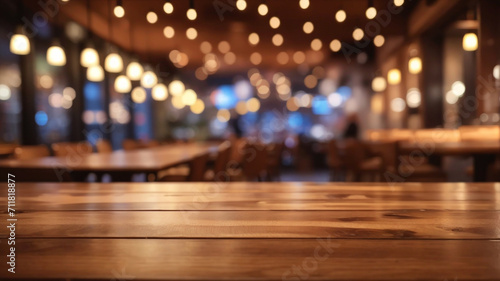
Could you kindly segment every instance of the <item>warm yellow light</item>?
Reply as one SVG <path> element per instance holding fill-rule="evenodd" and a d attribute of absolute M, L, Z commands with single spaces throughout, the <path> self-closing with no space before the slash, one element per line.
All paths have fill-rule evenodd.
<path fill-rule="evenodd" d="M 360 28 L 356 28 L 353 32 L 353 38 L 358 41 L 362 40 L 364 36 L 364 31 Z"/>
<path fill-rule="evenodd" d="M 377 77 L 373 79 L 372 84 L 372 90 L 375 92 L 381 92 L 385 91 L 387 87 L 387 83 L 385 78 L 383 77 Z"/>
<path fill-rule="evenodd" d="M 156 13 L 151 11 L 149 13 L 148 11 L 146 18 L 149 23 L 152 24 L 156 23 L 158 21 L 158 17 Z"/>
<path fill-rule="evenodd" d="M 218 48 L 220 52 L 224 54 L 230 51 L 231 48 L 229 42 L 225 41 L 221 41 L 218 45 Z"/>
<path fill-rule="evenodd" d="M 236 104 L 235 111 L 240 115 L 244 115 L 248 113 L 248 108 L 247 110 L 246 102 L 244 101 L 240 101 Z"/>
<path fill-rule="evenodd" d="M 296 97 L 292 97 L 287 101 L 286 106 L 288 110 L 293 112 L 298 110 L 299 108 L 299 103 L 297 98 Z"/>
<path fill-rule="evenodd" d="M 46 74 L 45 74 L 41 76 L 39 80 L 40 86 L 45 89 L 49 89 L 53 87 L 54 83 L 53 78 L 50 76 Z"/>
<path fill-rule="evenodd" d="M 478 48 L 478 38 L 476 34 L 474 33 L 468 33 L 464 35 L 463 40 L 463 49 L 466 51 L 476 51 Z"/>
<path fill-rule="evenodd" d="M 228 65 L 233 65 L 236 61 L 236 56 L 233 52 L 229 52 L 224 55 L 224 62 Z"/>
<path fill-rule="evenodd" d="M 401 81 L 401 74 L 400 70 L 396 69 L 393 69 L 388 72 L 388 77 L 387 79 L 389 84 L 392 85 L 396 85 L 400 83 Z"/>
<path fill-rule="evenodd" d="M 271 27 L 274 29 L 275 29 L 279 28 L 280 24 L 280 20 L 279 18 L 274 16 L 274 17 L 271 18 L 269 22 Z"/>
<path fill-rule="evenodd" d="M 159 83 L 153 87 L 152 90 L 152 96 L 153 100 L 159 101 L 163 101 L 167 99 L 168 95 L 168 91 L 166 86 L 162 83 Z"/>
<path fill-rule="evenodd" d="M 125 11 L 123 7 L 121 6 L 115 6 L 114 9 L 114 14 L 117 18 L 121 18 L 125 15 Z"/>
<path fill-rule="evenodd" d="M 377 47 L 382 47 L 384 45 L 385 41 L 385 39 L 383 35 L 377 35 L 374 39 L 374 45 Z"/>
<path fill-rule="evenodd" d="M 139 81 L 141 78 L 143 74 L 144 70 L 141 64 L 137 62 L 132 62 L 127 66 L 126 73 L 127 76 L 130 80 L 135 81 Z"/>
<path fill-rule="evenodd" d="M 177 109 L 181 109 L 185 107 L 185 105 L 182 100 L 182 95 L 177 95 L 179 96 L 173 96 L 172 100 L 171 100 L 173 107 Z"/>
<path fill-rule="evenodd" d="M 141 79 L 141 86 L 145 88 L 151 88 L 157 84 L 158 83 L 158 79 L 156 75 L 153 71 L 145 71 Z"/>
<path fill-rule="evenodd" d="M 64 66 L 66 63 L 66 56 L 64 50 L 59 46 L 52 46 L 48 49 L 47 54 L 47 61 L 50 65 L 59 66 Z"/>
<path fill-rule="evenodd" d="M 186 32 L 186 37 L 191 40 L 197 39 L 196 38 L 198 35 L 198 33 L 196 29 L 194 28 L 188 28 Z"/>
<path fill-rule="evenodd" d="M 247 6 L 247 4 L 245 0 L 237 0 L 236 5 L 237 9 L 241 11 L 245 10 Z"/>
<path fill-rule="evenodd" d="M 347 16 L 346 12 L 344 10 L 341 10 L 337 11 L 337 12 L 335 16 L 336 21 L 340 23 L 344 22 L 346 20 Z"/>
<path fill-rule="evenodd" d="M 138 104 L 144 103 L 146 101 L 147 95 L 146 90 L 141 87 L 137 87 L 133 89 L 131 93 L 131 97 L 132 101 Z"/>
<path fill-rule="evenodd" d="M 260 108 L 260 101 L 256 98 L 251 98 L 246 102 L 247 108 L 249 112 L 257 112 Z"/>
<path fill-rule="evenodd" d="M 172 3 L 168 2 L 166 2 L 163 7 L 164 11 L 166 14 L 170 14 L 174 11 L 174 7 L 173 7 Z"/>
<path fill-rule="evenodd" d="M 373 94 L 371 101 L 371 109 L 372 113 L 378 114 L 382 114 L 384 111 L 384 99 L 383 94 L 379 93 L 378 93 L 374 95 Z"/>
<path fill-rule="evenodd" d="M 201 67 L 200 67 L 196 69 L 195 74 L 196 78 L 199 80 L 206 80 L 208 76 L 207 70 L 205 68 Z"/>
<path fill-rule="evenodd" d="M 128 78 L 128 77 L 124 75 L 119 75 L 115 80 L 114 87 L 116 92 L 124 94 L 130 92 L 132 88 L 131 82 Z"/>
<path fill-rule="evenodd" d="M 252 45 L 257 45 L 259 43 L 260 39 L 258 34 L 256 33 L 251 33 L 248 38 L 249 43 Z"/>
<path fill-rule="evenodd" d="M 185 87 L 184 83 L 178 80 L 173 80 L 169 85 L 168 89 L 171 95 L 176 96 L 180 96 L 184 93 L 185 89 Z"/>
<path fill-rule="evenodd" d="M 99 65 L 93 65 L 95 66 L 90 66 L 87 70 L 87 80 L 91 81 L 92 82 L 100 82 L 104 80 L 104 72 L 103 68 Z"/>
<path fill-rule="evenodd" d="M 365 14 L 368 19 L 372 19 L 376 17 L 377 13 L 377 12 L 376 8 L 372 7 L 370 7 L 366 10 Z"/>
<path fill-rule="evenodd" d="M 275 34 L 272 38 L 272 43 L 276 46 L 281 46 L 283 44 L 284 40 L 283 36 L 280 34 Z"/>
<path fill-rule="evenodd" d="M 26 35 L 20 34 L 16 34 L 11 37 L 10 45 L 10 49 L 11 53 L 18 55 L 26 55 L 30 53 L 30 44 L 29 40 Z"/>
<path fill-rule="evenodd" d="M 498 65 L 496 65 L 493 70 L 493 77 L 498 80 L 500 80 L 500 64 Z"/>
<path fill-rule="evenodd" d="M 308 0 L 300 0 L 299 3 L 300 8 L 303 9 L 307 9 L 310 5 L 310 1 Z"/>
<path fill-rule="evenodd" d="M 265 4 L 260 4 L 258 7 L 258 13 L 262 16 L 263 16 L 267 15 L 268 11 L 268 6 Z"/>
<path fill-rule="evenodd" d="M 420 90 L 416 88 L 412 88 L 407 92 L 406 101 L 408 107 L 412 108 L 416 108 L 420 106 L 421 104 L 421 95 Z"/>
<path fill-rule="evenodd" d="M 11 89 L 6 85 L 2 84 L 0 84 L 0 100 L 4 100 L 5 101 L 10 99 L 12 95 Z"/>
<path fill-rule="evenodd" d="M 304 22 L 303 29 L 304 33 L 309 34 L 313 32 L 314 30 L 314 26 L 312 22 L 306 22 L 305 24 Z"/>
<path fill-rule="evenodd" d="M 175 32 L 174 28 L 170 26 L 166 26 L 163 31 L 164 36 L 169 39 L 174 37 L 175 33 Z"/>
<path fill-rule="evenodd" d="M 110 53 L 105 59 L 105 69 L 107 72 L 114 73 L 118 73 L 122 71 L 123 69 L 123 62 L 122 58 L 119 54 L 115 53 Z"/>
<path fill-rule="evenodd" d="M 277 56 L 277 60 L 279 64 L 284 65 L 288 63 L 289 61 L 289 55 L 285 52 L 280 52 Z"/>
<path fill-rule="evenodd" d="M 194 104 L 190 106 L 190 110 L 195 114 L 202 114 L 205 109 L 205 105 L 202 99 L 197 99 Z"/>
<path fill-rule="evenodd" d="M 80 61 L 82 67 L 88 67 L 99 64 L 99 57 L 98 53 L 95 49 L 91 48 L 86 48 L 81 52 Z"/>
<path fill-rule="evenodd" d="M 313 75 L 309 75 L 305 77 L 304 82 L 305 86 L 310 89 L 312 89 L 316 87 L 318 82 L 317 78 Z"/>
<path fill-rule="evenodd" d="M 262 61 L 262 57 L 260 53 L 256 52 L 255 52 L 251 54 L 250 59 L 251 63 L 255 65 L 259 65 Z"/>
<path fill-rule="evenodd" d="M 225 109 L 222 109 L 217 112 L 217 119 L 221 122 L 228 122 L 230 119 L 231 115 L 229 111 Z"/>
<path fill-rule="evenodd" d="M 311 41 L 311 49 L 315 51 L 317 51 L 321 50 L 322 46 L 322 42 L 321 40 L 316 38 Z"/>
<path fill-rule="evenodd" d="M 191 8 L 187 10 L 186 15 L 189 20 L 195 20 L 197 17 L 197 13 L 195 9 L 193 8 Z"/>
<path fill-rule="evenodd" d="M 211 52 L 212 50 L 212 46 L 210 42 L 205 41 L 200 44 L 200 49 L 203 54 L 207 54 Z"/>
<path fill-rule="evenodd" d="M 403 0 L 394 0 L 394 5 L 398 7 L 403 5 L 405 1 Z"/>
<path fill-rule="evenodd" d="M 391 110 L 397 113 L 403 112 L 405 110 L 406 106 L 406 101 L 401 98 L 394 98 L 391 102 L 390 104 Z"/>
<path fill-rule="evenodd" d="M 422 62 L 420 58 L 418 57 L 414 57 L 409 60 L 408 67 L 410 73 L 413 74 L 419 74 L 422 70 Z"/>
<path fill-rule="evenodd" d="M 330 46 L 331 51 L 336 52 L 340 51 L 340 50 L 342 46 L 341 42 L 339 40 L 335 39 L 331 41 Z"/>
<path fill-rule="evenodd" d="M 300 64 L 304 63 L 306 58 L 305 53 L 301 51 L 296 51 L 298 52 L 295 52 L 293 56 L 293 60 L 296 64 Z"/>

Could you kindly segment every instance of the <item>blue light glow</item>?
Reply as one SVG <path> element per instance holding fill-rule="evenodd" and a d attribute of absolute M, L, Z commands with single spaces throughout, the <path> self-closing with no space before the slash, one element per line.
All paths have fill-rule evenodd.
<path fill-rule="evenodd" d="M 100 96 L 100 85 L 97 83 L 91 82 L 87 82 L 84 87 L 84 94 L 86 99 L 89 100 L 98 100 Z"/>
<path fill-rule="evenodd" d="M 318 115 L 330 115 L 332 112 L 332 110 L 328 102 L 328 98 L 322 95 L 321 95 L 313 98 L 312 104 L 312 108 L 313 114 Z"/>
<path fill-rule="evenodd" d="M 44 126 L 46 125 L 48 121 L 48 117 L 46 113 L 43 111 L 38 111 L 35 115 L 35 122 L 40 126 Z"/>
<path fill-rule="evenodd" d="M 234 87 L 229 85 L 223 85 L 218 88 L 215 96 L 215 100 L 214 103 L 216 108 L 220 110 L 221 109 L 231 109 L 235 107 L 238 101 L 238 99 L 234 90 Z"/>
<path fill-rule="evenodd" d="M 345 101 L 351 97 L 352 93 L 352 89 L 350 87 L 346 86 L 341 86 L 343 87 L 339 87 L 336 92 L 342 96 L 344 101 Z"/>

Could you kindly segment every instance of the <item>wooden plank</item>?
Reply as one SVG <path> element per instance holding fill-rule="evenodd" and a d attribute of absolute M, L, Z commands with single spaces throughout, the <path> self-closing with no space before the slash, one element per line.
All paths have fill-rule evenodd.
<path fill-rule="evenodd" d="M 187 184 L 177 183 L 138 183 L 90 184 L 59 184 L 19 183 L 17 191 L 17 209 L 22 211 L 35 210 L 185 210 L 418 210 L 422 209 L 445 210 L 500 210 L 500 202 L 498 202 L 500 183 L 474 184 L 399 184 L 392 186 L 388 184 L 368 184 L 362 183 L 352 184 L 277 183 L 191 183 Z M 6 200 L 4 193 L 0 200 Z"/>
<path fill-rule="evenodd" d="M 16 233 L 16 238 L 105 238 L 279 238 L 308 238 L 331 237 L 346 239 L 500 239 L 500 212 L 496 211 L 475 212 L 453 211 L 294 211 L 240 211 L 236 212 L 214 211 L 173 211 L 169 212 L 151 211 L 111 211 L 89 212 L 82 211 L 64 212 L 22 212 L 16 216 L 20 226 Z M 6 228 L 0 228 L 0 237 L 6 238 L 8 234 Z M 2 215 L 0 220 L 5 220 L 8 216 Z"/>
<path fill-rule="evenodd" d="M 497 280 L 500 275 L 500 241 L 470 240 L 413 240 L 409 241 L 399 240 L 272 239 L 89 239 L 22 239 L 18 244 L 16 250 L 16 274 L 11 274 L 4 270 L 0 271 L 0 278 L 56 278 L 125 280 L 308 280 Z M 8 252 L 5 240 L 1 240 L 0 247 L 2 253 Z"/>

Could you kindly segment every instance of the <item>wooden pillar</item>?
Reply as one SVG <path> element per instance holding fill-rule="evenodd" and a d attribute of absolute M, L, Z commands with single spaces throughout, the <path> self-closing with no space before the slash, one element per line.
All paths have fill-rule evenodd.
<path fill-rule="evenodd" d="M 496 65 L 500 64 L 500 22 L 499 17 L 500 5 L 500 1 L 479 0 L 477 12 L 479 24 L 479 29 L 478 34 L 479 44 L 477 56 L 476 94 L 477 100 L 477 115 L 479 116 L 483 113 L 499 113 L 499 94 L 495 87 L 495 81 L 493 77 L 493 70 Z"/>
<path fill-rule="evenodd" d="M 435 35 L 427 35 L 422 37 L 422 57 L 423 61 L 422 80 L 422 103 L 423 119 L 425 128 L 431 128 L 442 127 L 444 122 L 443 109 L 443 45 L 443 39 L 441 34 Z"/>

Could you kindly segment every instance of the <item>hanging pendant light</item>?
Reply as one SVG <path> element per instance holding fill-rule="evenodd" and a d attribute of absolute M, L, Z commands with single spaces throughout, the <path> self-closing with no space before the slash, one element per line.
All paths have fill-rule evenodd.
<path fill-rule="evenodd" d="M 115 80 L 114 87 L 116 92 L 124 94 L 130 92 L 132 88 L 131 82 L 128 78 L 128 77 L 124 75 L 119 75 Z"/>
<path fill-rule="evenodd" d="M 46 57 L 47 61 L 50 65 L 57 66 L 64 66 L 66 63 L 66 55 L 64 50 L 57 41 L 47 50 L 47 52 Z"/>
<path fill-rule="evenodd" d="M 118 73 L 122 71 L 123 69 L 123 61 L 121 56 L 117 53 L 111 53 L 106 57 L 105 62 L 105 69 L 107 72 L 114 73 Z"/>
<path fill-rule="evenodd" d="M 124 17 L 125 13 L 125 11 L 123 7 L 122 0 L 117 0 L 116 6 L 115 6 L 113 11 L 115 16 L 118 18 L 120 18 Z"/>
<path fill-rule="evenodd" d="M 141 78 L 144 72 L 144 70 L 141 64 L 135 61 L 133 61 L 128 65 L 126 70 L 126 74 L 129 79 L 133 81 L 137 81 L 141 80 Z"/>
<path fill-rule="evenodd" d="M 391 69 L 388 73 L 387 80 L 390 85 L 398 85 L 401 81 L 401 73 L 399 69 Z"/>
<path fill-rule="evenodd" d="M 412 74 L 419 74 L 422 70 L 422 60 L 418 57 L 414 57 L 410 59 L 408 64 L 409 72 Z"/>
<path fill-rule="evenodd" d="M 158 79 L 156 75 L 153 71 L 149 70 L 146 70 L 148 71 L 145 71 L 141 78 L 141 86 L 145 88 L 152 88 L 158 83 Z"/>
<path fill-rule="evenodd" d="M 374 19 L 377 15 L 377 11 L 375 7 L 374 8 L 373 0 L 369 0 L 368 7 L 365 13 L 367 19 Z"/>
<path fill-rule="evenodd" d="M 86 48 L 81 52 L 80 61 L 82 67 L 88 67 L 96 65 L 100 64 L 99 63 L 99 56 L 97 50 L 90 46 Z"/>
<path fill-rule="evenodd" d="M 166 0 L 166 1 L 163 7 L 164 11 L 166 14 L 170 14 L 174 11 L 174 7 L 170 1 L 171 0 Z"/>
<path fill-rule="evenodd" d="M 189 20 L 195 20 L 197 17 L 197 13 L 194 7 L 194 0 L 190 0 L 190 8 L 187 10 L 186 15 Z"/>
<path fill-rule="evenodd" d="M 468 33 L 464 35 L 463 40 L 463 49 L 466 51 L 476 51 L 478 48 L 478 38 L 476 34 L 474 33 Z"/>
<path fill-rule="evenodd" d="M 175 96 L 179 96 L 183 94 L 185 90 L 185 86 L 184 83 L 179 80 L 174 80 L 169 84 L 168 88 L 171 95 Z"/>
<path fill-rule="evenodd" d="M 25 55 L 29 54 L 31 49 L 29 40 L 27 36 L 22 33 L 23 29 L 21 26 L 17 28 L 17 33 L 12 36 L 10 42 L 10 52 L 17 55 Z"/>
<path fill-rule="evenodd" d="M 87 70 L 87 80 L 91 81 L 92 82 L 100 82 L 104 80 L 104 72 L 103 68 L 99 65 L 93 65 L 95 66 L 90 66 Z"/>
<path fill-rule="evenodd" d="M 159 83 L 153 87 L 152 90 L 152 98 L 157 101 L 163 101 L 167 99 L 168 95 L 168 91 L 166 86 L 163 83 Z"/>

